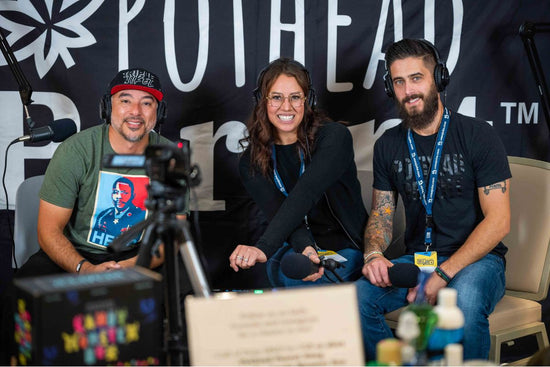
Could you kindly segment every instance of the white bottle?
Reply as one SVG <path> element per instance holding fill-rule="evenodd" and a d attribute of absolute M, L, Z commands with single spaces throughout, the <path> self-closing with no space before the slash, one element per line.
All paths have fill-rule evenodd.
<path fill-rule="evenodd" d="M 401 362 L 403 366 L 415 366 L 418 362 L 418 358 L 416 349 L 414 345 L 416 345 L 415 340 L 420 335 L 420 331 L 416 314 L 411 311 L 405 310 L 399 316 L 396 334 L 403 342 L 401 349 Z"/>
<path fill-rule="evenodd" d="M 434 311 L 438 316 L 438 320 L 437 325 L 429 339 L 428 346 L 429 360 L 440 360 L 443 356 L 445 347 L 449 344 L 462 344 L 464 332 L 464 317 L 462 312 L 458 307 L 456 303 L 457 297 L 457 293 L 455 289 L 449 288 L 442 288 L 438 294 L 438 305 L 434 307 Z"/>
<path fill-rule="evenodd" d="M 456 344 L 448 344 L 445 348 L 444 352 L 445 364 L 447 366 L 459 366 L 463 365 L 463 348 L 462 344 Z"/>

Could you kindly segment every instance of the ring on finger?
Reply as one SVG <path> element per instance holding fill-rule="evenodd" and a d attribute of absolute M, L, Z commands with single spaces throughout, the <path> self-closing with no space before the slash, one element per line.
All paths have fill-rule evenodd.
<path fill-rule="evenodd" d="M 237 256 L 237 258 L 236 256 L 237 260 L 242 260 L 243 258 L 243 256 Z"/>
<path fill-rule="evenodd" d="M 249 259 L 248 258 L 244 258 L 243 260 L 244 262 L 248 262 Z"/>

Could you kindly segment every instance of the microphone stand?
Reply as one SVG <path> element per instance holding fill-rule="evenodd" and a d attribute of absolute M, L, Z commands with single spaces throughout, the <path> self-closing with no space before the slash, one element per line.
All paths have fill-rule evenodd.
<path fill-rule="evenodd" d="M 13 53 L 13 52 L 1 28 L 0 29 L 0 49 L 10 68 L 11 72 L 15 79 L 19 87 L 19 91 L 22 102 L 25 110 L 26 116 L 25 120 L 30 130 L 34 128 L 34 123 L 31 118 L 28 111 L 28 107 L 32 102 L 31 97 L 33 90 L 21 69 L 17 60 Z"/>
<path fill-rule="evenodd" d="M 181 255 L 195 294 L 199 296 L 210 297 L 211 293 L 203 268 L 198 256 L 189 231 L 187 221 L 178 219 L 176 213 L 184 209 L 185 188 L 168 187 L 156 181 L 152 181 L 148 188 L 149 197 L 146 201 L 146 207 L 152 211 L 151 216 L 139 223 L 133 226 L 126 232 L 114 240 L 109 247 L 116 252 L 123 251 L 127 246 L 141 231 L 145 231 L 141 242 L 136 265 L 148 267 L 153 255 L 158 255 L 158 247 L 164 243 L 164 260 L 163 273 L 165 306 L 168 323 L 165 344 L 168 365 L 183 365 L 184 361 L 183 354 L 185 348 L 183 344 L 184 339 L 181 312 L 179 301 L 180 297 L 179 270 L 177 258 L 178 251 Z"/>
<path fill-rule="evenodd" d="M 534 38 L 535 33 L 540 32 L 550 33 L 550 23 L 536 23 L 526 22 L 521 25 L 519 32 L 524 45 L 535 80 L 540 97 L 543 110 L 549 130 L 550 132 L 550 99 L 543 68 L 541 63 L 535 43 Z"/>
<path fill-rule="evenodd" d="M 21 69 L 17 60 L 1 28 L 0 29 L 0 49 L 10 68 L 11 72 L 15 79 L 19 87 L 19 91 L 25 112 L 26 116 L 25 120 L 29 130 L 33 130 L 34 124 L 28 110 L 28 105 L 32 103 L 31 97 L 32 93 L 32 88 Z M 11 242 L 12 252 L 11 256 L 16 270 L 18 269 L 17 260 L 15 256 L 15 243 L 14 236 L 9 214 L 6 214 Z M 17 141 L 12 141 L 6 149 L 4 169 L 2 179 L 3 190 L 6 197 L 6 210 L 9 211 L 9 201 L 5 181 L 5 177 L 7 169 L 7 156 L 9 147 Z"/>

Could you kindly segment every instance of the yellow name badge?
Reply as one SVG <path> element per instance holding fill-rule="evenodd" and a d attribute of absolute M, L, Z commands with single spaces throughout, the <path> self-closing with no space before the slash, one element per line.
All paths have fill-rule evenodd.
<path fill-rule="evenodd" d="M 347 259 L 341 255 L 333 251 L 329 250 L 318 250 L 317 253 L 319 257 L 324 256 L 326 260 L 327 259 L 332 259 L 341 263 L 347 261 Z"/>
<path fill-rule="evenodd" d="M 414 255 L 415 265 L 419 267 L 421 271 L 428 272 L 433 272 L 437 266 L 437 251 L 429 251 L 427 252 L 416 252 Z"/>

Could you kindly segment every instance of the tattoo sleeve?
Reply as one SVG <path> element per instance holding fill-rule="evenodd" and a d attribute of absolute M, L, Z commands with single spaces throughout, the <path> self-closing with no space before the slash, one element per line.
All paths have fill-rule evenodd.
<path fill-rule="evenodd" d="M 489 195 L 492 190 L 499 190 L 503 193 L 505 193 L 507 189 L 507 186 L 506 181 L 502 181 L 491 185 L 486 186 L 483 188 L 483 192 L 485 195 Z"/>
<path fill-rule="evenodd" d="M 375 189 L 373 193 L 373 201 L 372 208 L 365 233 L 365 251 L 385 251 L 391 242 L 392 236 L 393 218 L 396 207 L 396 193 L 389 191 L 380 191 Z"/>

